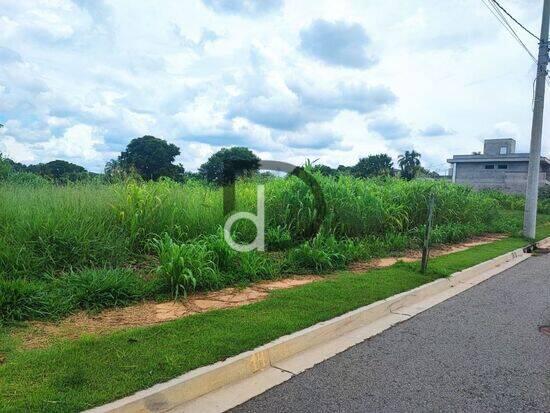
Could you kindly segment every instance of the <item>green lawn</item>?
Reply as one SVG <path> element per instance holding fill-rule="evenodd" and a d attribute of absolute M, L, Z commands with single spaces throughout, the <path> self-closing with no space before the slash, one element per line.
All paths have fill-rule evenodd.
<path fill-rule="evenodd" d="M 199 314 L 156 326 L 122 331 L 108 335 L 57 343 L 46 349 L 21 350 L 5 331 L 0 336 L 0 352 L 6 358 L 0 366 L 0 411 L 33 411 L 56 412 L 78 411 L 111 401 L 169 379 L 201 366 L 207 365 L 256 347 L 272 340 L 376 301 L 413 288 L 492 258 L 525 245 L 526 241 L 520 238 L 509 238 L 431 260 L 429 275 L 419 275 L 417 264 L 400 263 L 388 268 L 357 275 L 344 272 L 321 281 L 292 289 L 275 291 L 264 301 L 242 307 Z M 539 225 L 539 238 L 550 236 L 550 222 Z"/>

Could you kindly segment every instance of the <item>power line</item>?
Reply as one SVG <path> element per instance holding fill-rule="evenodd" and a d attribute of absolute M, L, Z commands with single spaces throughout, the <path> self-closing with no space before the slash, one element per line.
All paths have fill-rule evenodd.
<path fill-rule="evenodd" d="M 496 0 L 490 0 L 494 3 L 509 17 L 518 25 L 529 34 L 540 42 L 540 40 L 538 36 L 537 36 L 528 29 L 521 23 L 512 15 Z"/>
<path fill-rule="evenodd" d="M 498 8 L 493 4 L 492 5 L 495 10 L 500 16 L 510 30 L 514 37 L 519 43 L 526 51 L 531 57 L 535 63 L 537 63 L 537 59 L 534 55 L 525 44 L 513 28 L 508 22 L 506 18 Z"/>
<path fill-rule="evenodd" d="M 499 22 L 511 35 L 519 44 L 529 55 L 536 64 L 537 60 L 534 55 L 523 42 L 515 31 L 508 22 L 506 18 L 498 8 L 494 4 L 491 0 L 481 0 L 482 2 L 495 17 Z"/>
<path fill-rule="evenodd" d="M 523 42 L 515 31 L 508 22 L 506 18 L 502 13 L 500 9 L 502 7 L 494 0 L 481 0 L 481 1 L 499 22 L 512 36 L 519 44 L 529 55 L 535 64 L 538 64 L 538 59 L 534 55 Z M 546 77 L 546 82 L 550 87 L 550 80 Z M 533 106 L 535 98 L 533 93 Z M 506 14 L 510 14 L 506 12 Z"/>
<path fill-rule="evenodd" d="M 497 19 L 503 25 L 526 52 L 528 53 L 535 64 L 538 64 L 538 59 L 534 55 L 523 42 L 513 28 L 508 22 L 506 18 L 502 13 L 500 9 L 495 5 L 495 2 L 498 6 L 498 2 L 495 0 L 487 0 L 488 3 L 485 3 L 485 0 L 481 0 Z M 550 87 L 550 80 L 546 77 L 546 82 Z M 534 100 L 534 94 L 533 97 Z"/>

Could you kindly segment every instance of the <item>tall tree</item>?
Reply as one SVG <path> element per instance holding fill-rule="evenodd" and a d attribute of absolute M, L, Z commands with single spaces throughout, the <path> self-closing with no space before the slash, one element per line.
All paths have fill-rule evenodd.
<path fill-rule="evenodd" d="M 404 155 L 399 155 L 398 159 L 398 163 L 400 167 L 401 171 L 401 176 L 403 179 L 410 180 L 414 179 L 420 167 L 420 160 L 421 154 L 413 150 L 411 151 L 406 151 Z"/>
<path fill-rule="evenodd" d="M 378 154 L 376 155 L 370 155 L 365 158 L 361 158 L 357 164 L 352 168 L 354 175 L 360 177 L 364 178 L 380 176 L 391 176 L 393 169 L 393 163 L 391 158 L 386 154 Z"/>
<path fill-rule="evenodd" d="M 111 161 L 107 164 L 106 169 L 108 171 L 115 167 L 119 167 L 128 172 L 135 170 L 144 180 L 156 180 L 164 176 L 179 181 L 183 180 L 183 175 L 185 171 L 182 165 L 176 165 L 173 163 L 176 156 L 180 154 L 179 148 L 175 144 L 170 144 L 164 140 L 151 136 L 146 135 L 132 140 L 118 158 L 118 161 Z"/>
<path fill-rule="evenodd" d="M 243 147 L 233 147 L 231 148 L 223 148 L 211 156 L 199 169 L 199 173 L 208 181 L 221 185 L 231 183 L 237 178 L 241 176 L 250 174 L 257 171 L 260 165 L 260 159 L 251 151 L 247 148 Z"/>

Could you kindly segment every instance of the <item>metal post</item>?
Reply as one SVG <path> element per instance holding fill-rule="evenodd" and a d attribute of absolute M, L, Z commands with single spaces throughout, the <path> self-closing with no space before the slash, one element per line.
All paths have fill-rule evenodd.
<path fill-rule="evenodd" d="M 545 83 L 547 74 L 548 56 L 548 42 L 550 7 L 550 0 L 544 0 L 539 49 L 533 114 L 529 163 L 523 233 L 525 237 L 532 239 L 536 237 L 537 208 L 540 173 L 541 149 L 545 88 Z"/>

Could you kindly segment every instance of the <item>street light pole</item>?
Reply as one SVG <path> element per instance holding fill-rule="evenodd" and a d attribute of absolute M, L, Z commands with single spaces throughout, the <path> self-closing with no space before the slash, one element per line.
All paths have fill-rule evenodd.
<path fill-rule="evenodd" d="M 537 69 L 532 126 L 531 135 L 531 140 L 526 197 L 523 235 L 528 238 L 534 239 L 536 235 L 537 211 L 541 155 L 543 116 L 544 109 L 545 83 L 547 74 L 548 56 L 548 41 L 550 9 L 550 0 L 544 0 L 539 49 Z"/>

